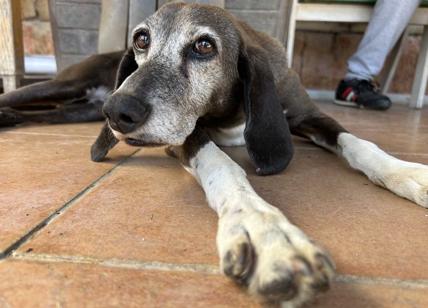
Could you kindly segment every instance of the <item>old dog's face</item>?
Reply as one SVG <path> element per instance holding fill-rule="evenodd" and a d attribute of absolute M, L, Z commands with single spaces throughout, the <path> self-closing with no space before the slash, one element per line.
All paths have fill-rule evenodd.
<path fill-rule="evenodd" d="M 136 27 L 133 33 L 133 47 L 123 59 L 118 72 L 118 88 L 106 103 L 103 109 L 110 127 L 117 138 L 133 145 L 159 145 L 164 144 L 181 145 L 194 129 L 198 119 L 211 113 L 220 114 L 230 106 L 230 94 L 239 77 L 237 65 L 239 54 L 240 37 L 230 18 L 218 9 L 213 7 L 196 6 L 179 4 L 171 4 L 163 7 L 156 13 Z"/>

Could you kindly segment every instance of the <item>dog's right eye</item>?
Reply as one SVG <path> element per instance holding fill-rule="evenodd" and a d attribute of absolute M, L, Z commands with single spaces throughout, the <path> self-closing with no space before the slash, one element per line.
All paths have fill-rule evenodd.
<path fill-rule="evenodd" d="M 150 36 L 148 32 L 143 30 L 138 32 L 134 35 L 134 44 L 135 48 L 139 50 L 143 50 L 147 49 L 150 45 Z"/>

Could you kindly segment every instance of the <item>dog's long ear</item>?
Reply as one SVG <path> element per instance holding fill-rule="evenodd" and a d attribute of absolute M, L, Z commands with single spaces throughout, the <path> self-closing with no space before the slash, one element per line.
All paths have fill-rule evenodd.
<path fill-rule="evenodd" d="M 115 89 L 118 89 L 128 76 L 138 69 L 138 66 L 135 60 L 135 55 L 133 49 L 134 48 L 128 48 L 126 52 L 124 54 L 120 62 L 117 72 L 115 85 Z"/>
<path fill-rule="evenodd" d="M 257 174 L 262 175 L 274 174 L 283 170 L 288 166 L 293 154 L 293 149 L 289 127 L 278 98 L 273 74 L 269 66 L 269 62 L 263 50 L 255 47 L 241 48 L 238 66 L 239 74 L 244 86 L 244 109 L 246 116 L 246 124 L 244 135 L 248 152 L 256 167 Z"/>

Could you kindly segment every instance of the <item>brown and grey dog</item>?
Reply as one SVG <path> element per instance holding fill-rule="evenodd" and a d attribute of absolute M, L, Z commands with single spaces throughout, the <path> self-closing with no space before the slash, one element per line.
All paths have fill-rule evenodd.
<path fill-rule="evenodd" d="M 248 288 L 249 292 L 270 301 L 282 301 L 285 305 L 298 306 L 312 298 L 316 293 L 328 289 L 334 274 L 334 266 L 327 254 L 294 225 L 277 209 L 259 197 L 248 182 L 245 172 L 218 147 L 245 145 L 259 175 L 267 175 L 280 172 L 288 166 L 293 154 L 291 134 L 304 137 L 342 157 L 354 168 L 367 175 L 371 181 L 424 207 L 428 207 L 428 166 L 399 160 L 385 153 L 372 143 L 358 138 L 349 133 L 335 121 L 318 110 L 300 84 L 298 76 L 287 67 L 284 48 L 279 42 L 264 34 L 256 31 L 220 8 L 202 5 L 174 3 L 164 6 L 155 14 L 137 26 L 134 32 L 134 46 L 125 53 L 119 65 L 115 90 L 103 107 L 107 122 L 91 151 L 93 161 L 102 160 L 110 149 L 120 140 L 135 146 L 169 145 L 168 153 L 178 158 L 183 165 L 196 179 L 205 191 L 209 204 L 220 216 L 217 241 L 221 270 L 229 277 Z"/>

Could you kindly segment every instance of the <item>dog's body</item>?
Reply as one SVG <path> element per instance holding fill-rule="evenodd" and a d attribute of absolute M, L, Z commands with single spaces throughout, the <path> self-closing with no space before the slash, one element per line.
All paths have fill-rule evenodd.
<path fill-rule="evenodd" d="M 169 145 L 167 153 L 176 157 L 197 180 L 205 191 L 209 205 L 219 214 L 219 226 L 217 239 L 221 268 L 226 275 L 248 287 L 249 291 L 268 300 L 282 301 L 291 306 L 302 304 L 319 292 L 327 289 L 335 271 L 329 257 L 300 230 L 288 221 L 281 212 L 260 198 L 252 188 L 241 168 L 219 149 L 218 145 L 231 146 L 245 145 L 258 173 L 264 175 L 280 172 L 288 165 L 293 153 L 290 133 L 304 137 L 344 158 L 351 166 L 367 175 L 371 181 L 424 207 L 428 207 L 428 166 L 402 161 L 390 156 L 371 143 L 360 139 L 349 133 L 335 121 L 322 113 L 310 100 L 295 73 L 287 68 L 284 50 L 280 43 L 264 34 L 257 32 L 222 9 L 198 5 L 172 4 L 163 7 L 154 15 L 138 26 L 134 32 L 134 46 L 125 53 L 118 69 L 115 92 L 108 98 L 103 110 L 108 120 L 91 151 L 92 160 L 101 161 L 119 139 L 136 146 L 155 145 Z"/>
<path fill-rule="evenodd" d="M 28 122 L 66 123 L 96 121 L 103 120 L 102 106 L 108 95 L 114 88 L 117 69 L 122 58 L 124 51 L 92 56 L 81 62 L 66 69 L 60 73 L 52 80 L 41 82 L 20 88 L 15 91 L 0 95 L 0 126 L 8 126 Z M 42 107 L 38 110 L 34 107 Z"/>

